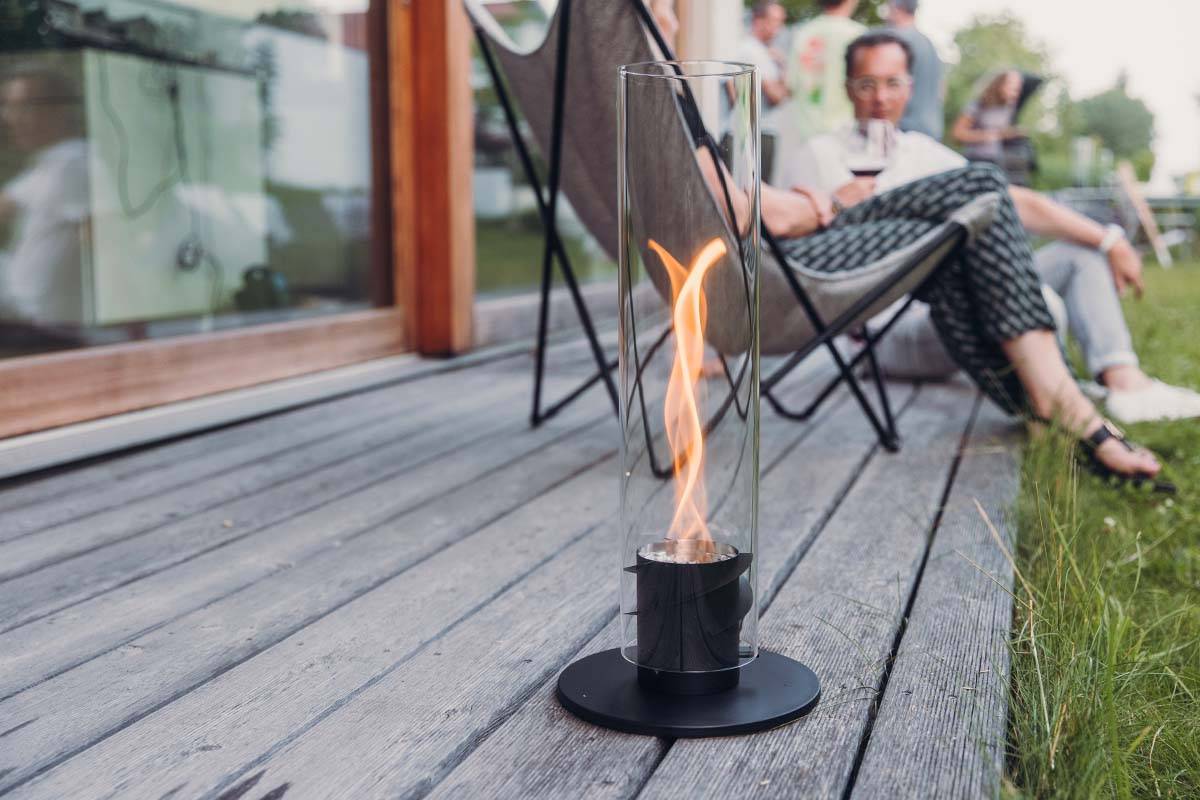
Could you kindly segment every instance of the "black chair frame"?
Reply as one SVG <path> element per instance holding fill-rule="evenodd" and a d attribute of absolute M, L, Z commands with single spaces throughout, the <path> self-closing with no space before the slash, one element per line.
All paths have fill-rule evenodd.
<path fill-rule="evenodd" d="M 556 414 L 597 383 L 603 381 L 616 412 L 619 397 L 611 372 L 618 362 L 606 355 L 559 232 L 556 217 L 561 159 L 571 0 L 560 0 L 550 149 L 545 184 L 541 181 L 519 126 L 518 118 L 487 40 L 477 23 L 474 28 L 479 48 L 494 85 L 523 170 L 531 186 L 544 231 L 544 242 L 531 423 L 535 427 Z M 762 238 L 777 262 L 791 290 L 817 334 L 807 345 L 793 353 L 761 380 L 761 394 L 778 414 L 794 421 L 808 421 L 842 383 L 846 384 L 884 448 L 895 453 L 900 446 L 893 409 L 873 347 L 910 307 L 912 297 L 876 331 L 863 330 L 860 350 L 848 361 L 837 348 L 834 338 L 849 331 L 861 314 L 921 264 L 933 252 L 950 242 L 952 252 L 966 242 L 969 233 L 964 225 L 949 225 L 945 236 L 927 243 L 891 280 L 873 289 L 834 319 L 826 322 L 788 264 L 787 256 L 764 224 L 761 229 Z M 556 261 L 568 288 L 597 370 L 550 406 L 542 407 L 551 281 Z M 828 350 L 837 372 L 806 406 L 800 409 L 789 408 L 776 395 L 777 386 L 809 355 L 822 346 Z M 642 0 L 629 0 L 667 60 L 675 57 Z M 881 412 L 877 414 L 854 372 L 865 359 L 877 390 Z M 651 445 L 649 454 L 655 473 L 664 476 L 671 474 L 657 459 Z M 716 156 L 715 141 L 706 130 L 696 137 Z M 733 390 L 741 382 L 730 374 L 726 364 L 725 372 Z M 694 106 L 695 102 L 685 87 L 684 102 Z M 668 328 L 653 346 L 656 350 L 670 332 Z M 723 414 L 730 407 L 727 401 L 716 413 Z M 635 388 L 640 387 L 640 370 L 635 375 Z"/>

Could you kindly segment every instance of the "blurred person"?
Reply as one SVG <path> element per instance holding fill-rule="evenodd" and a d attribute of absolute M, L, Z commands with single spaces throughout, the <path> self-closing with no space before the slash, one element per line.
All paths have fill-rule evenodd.
<path fill-rule="evenodd" d="M 673 51 L 676 47 L 676 39 L 679 28 L 679 23 L 674 6 L 675 0 L 646 0 L 646 4 L 650 11 L 666 43 Z"/>
<path fill-rule="evenodd" d="M 91 210 L 87 143 L 83 137 L 82 100 L 76 87 L 55 71 L 31 68 L 0 79 L 0 121 L 13 148 L 29 157 L 26 168 L 0 189 L 0 221 L 11 230 L 8 246 L 0 255 L 0 319 L 48 332 L 57 327 L 79 326 L 82 314 L 81 240 Z"/>
<path fill-rule="evenodd" d="M 1009 185 L 1007 191 L 1027 232 L 1057 241 L 1038 250 L 1032 262 L 1052 311 L 1059 307 L 1067 326 L 1080 344 L 1087 366 L 1114 417 L 1125 422 L 1200 416 L 1200 395 L 1189 389 L 1170 386 L 1147 376 L 1140 368 L 1118 298 L 1131 286 L 1140 297 L 1142 286 L 1142 261 L 1118 226 L 1105 227 L 1029 189 Z M 853 125 L 838 133 L 818 136 L 784 156 L 788 180 L 828 192 L 839 207 L 847 208 L 925 177 L 960 169 L 967 163 L 962 156 L 921 133 L 892 131 L 893 142 L 885 169 L 873 178 L 854 177 L 847 165 L 847 144 L 856 131 Z M 909 66 L 911 55 L 904 40 L 887 31 L 868 34 L 852 42 L 846 53 L 847 89 L 858 120 L 883 120 L 894 125 L 902 117 L 912 85 Z M 877 354 L 884 369 L 896 376 L 934 378 L 956 371 L 956 362 L 940 344 L 927 306 L 915 306 L 880 343 Z"/>
<path fill-rule="evenodd" d="M 762 175 L 765 180 L 771 180 L 775 152 L 779 130 L 779 117 L 790 93 L 782 74 L 787 58 L 771 46 L 786 22 L 786 13 L 782 5 L 776 0 L 761 0 L 752 6 L 750 28 L 740 41 L 735 60 L 758 67 L 764 108 L 760 116 L 760 127 L 763 143 L 760 151 Z"/>
<path fill-rule="evenodd" d="M 911 72 L 913 82 L 910 100 L 898 126 L 901 130 L 920 132 L 936 140 L 941 140 L 944 132 L 943 104 L 944 98 L 944 66 L 932 42 L 915 26 L 919 0 L 890 0 L 888 8 L 888 30 L 907 43 L 913 58 Z"/>
<path fill-rule="evenodd" d="M 1009 140 L 1023 138 L 1025 134 L 1015 126 L 1015 117 L 1023 83 L 1021 73 L 1014 69 L 1006 69 L 996 73 L 984 80 L 984 89 L 972 100 L 955 121 L 951 131 L 952 138 L 963 145 L 963 152 L 967 159 L 1001 164 L 1004 156 L 1004 143 Z"/>
<path fill-rule="evenodd" d="M 786 57 L 771 46 L 786 23 L 786 11 L 777 0 L 761 0 L 752 6 L 750 30 L 740 41 L 737 56 L 738 61 L 756 66 L 759 70 L 762 93 L 766 109 L 760 118 L 760 128 L 765 131 L 774 131 L 777 112 L 790 95 L 783 73 Z"/>
<path fill-rule="evenodd" d="M 1043 298 L 1028 242 L 1000 171 L 991 164 L 967 164 L 836 210 L 827 194 L 814 187 L 797 187 L 787 192 L 763 183 L 759 200 L 763 224 L 778 240 L 787 261 L 851 280 L 858 269 L 920 239 L 978 197 L 996 198 L 994 219 L 934 269 L 923 282 L 917 295 L 929 305 L 938 337 L 951 357 L 989 398 L 1008 413 L 1026 416 L 1032 424 L 1055 420 L 1078 438 L 1093 470 L 1108 478 L 1173 492 L 1175 487 L 1156 478 L 1162 467 L 1152 453 L 1129 442 L 1120 431 L 1101 417 L 1073 378 L 1055 337 L 1055 323 Z M 698 164 L 716 197 L 726 196 L 737 232 L 745 236 L 751 199 L 721 183 L 718 165 L 703 148 L 697 151 Z M 764 342 L 778 332 L 763 330 Z M 781 299 L 763 297 L 763 303 L 778 303 Z"/>
<path fill-rule="evenodd" d="M 791 108 L 786 133 L 787 141 L 802 141 L 810 136 L 837 128 L 852 119 L 853 109 L 845 97 L 843 87 L 845 76 L 842 55 L 847 44 L 866 30 L 865 26 L 850 18 L 858 4 L 858 0 L 819 0 L 821 14 L 794 30 L 787 65 L 787 84 L 792 96 L 790 104 Z"/>

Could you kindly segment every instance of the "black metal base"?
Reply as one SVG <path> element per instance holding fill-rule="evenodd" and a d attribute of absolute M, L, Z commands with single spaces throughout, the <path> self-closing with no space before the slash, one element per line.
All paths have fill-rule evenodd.
<path fill-rule="evenodd" d="M 817 677 L 809 668 L 787 657 L 762 650 L 756 659 L 740 669 L 740 678 L 736 686 L 725 691 L 702 695 L 678 695 L 652 691 L 639 684 L 638 669 L 624 658 L 618 648 L 587 656 L 569 665 L 560 676 L 557 689 L 558 701 L 570 712 L 588 722 L 630 733 L 671 737 L 699 737 L 744 734 L 769 729 L 794 721 L 808 712 L 819 702 L 820 686 Z"/>

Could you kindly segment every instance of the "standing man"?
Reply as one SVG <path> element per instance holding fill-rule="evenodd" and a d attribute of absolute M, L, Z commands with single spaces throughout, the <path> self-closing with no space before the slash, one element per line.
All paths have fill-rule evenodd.
<path fill-rule="evenodd" d="M 845 76 L 843 55 L 848 44 L 867 30 L 865 26 L 851 19 L 859 0 L 819 0 L 822 11 L 817 17 L 801 26 L 794 32 L 788 62 L 787 83 L 792 95 L 792 110 L 789 137 L 795 140 L 789 144 L 799 144 L 814 135 L 838 129 L 853 120 L 853 108 L 846 96 L 844 86 Z"/>
<path fill-rule="evenodd" d="M 762 158 L 763 179 L 770 181 L 776 138 L 779 133 L 779 116 L 790 93 L 783 75 L 786 60 L 784 55 L 771 46 L 786 21 L 786 11 L 777 0 L 760 0 L 753 5 L 750 28 L 739 44 L 736 61 L 752 64 L 759 69 L 764 109 L 760 119 L 760 127 L 763 139 Z"/>
<path fill-rule="evenodd" d="M 890 0 L 888 17 L 889 31 L 908 44 L 913 57 L 911 97 L 899 126 L 900 130 L 920 132 L 940 142 L 944 132 L 943 104 L 944 100 L 943 65 L 933 44 L 916 26 L 915 16 L 920 0 Z"/>
<path fill-rule="evenodd" d="M 755 65 L 759 69 L 762 92 L 767 110 L 763 115 L 761 127 L 765 130 L 774 130 L 773 122 L 778 107 L 791 95 L 783 78 L 784 55 L 771 46 L 786 21 L 786 9 L 776 0 L 761 0 L 753 5 L 750 29 L 739 44 L 738 61 Z"/>

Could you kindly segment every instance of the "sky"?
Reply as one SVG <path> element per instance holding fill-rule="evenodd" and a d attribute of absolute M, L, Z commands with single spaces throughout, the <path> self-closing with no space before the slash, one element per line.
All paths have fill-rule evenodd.
<path fill-rule="evenodd" d="M 1155 150 L 1158 158 L 1153 183 L 1156 187 L 1170 188 L 1169 175 L 1200 168 L 1200 38 L 1200 0 L 1139 0 L 1130 3 L 1107 0 L 921 0 L 917 22 L 947 59 L 953 55 L 953 33 L 978 13 L 997 13 L 1008 9 L 1024 22 L 1032 35 L 1042 40 L 1051 52 L 1057 71 L 1064 76 L 1075 99 L 1110 88 L 1123 68 L 1129 74 L 1128 92 L 1144 101 L 1155 115 L 1157 136 Z"/>

